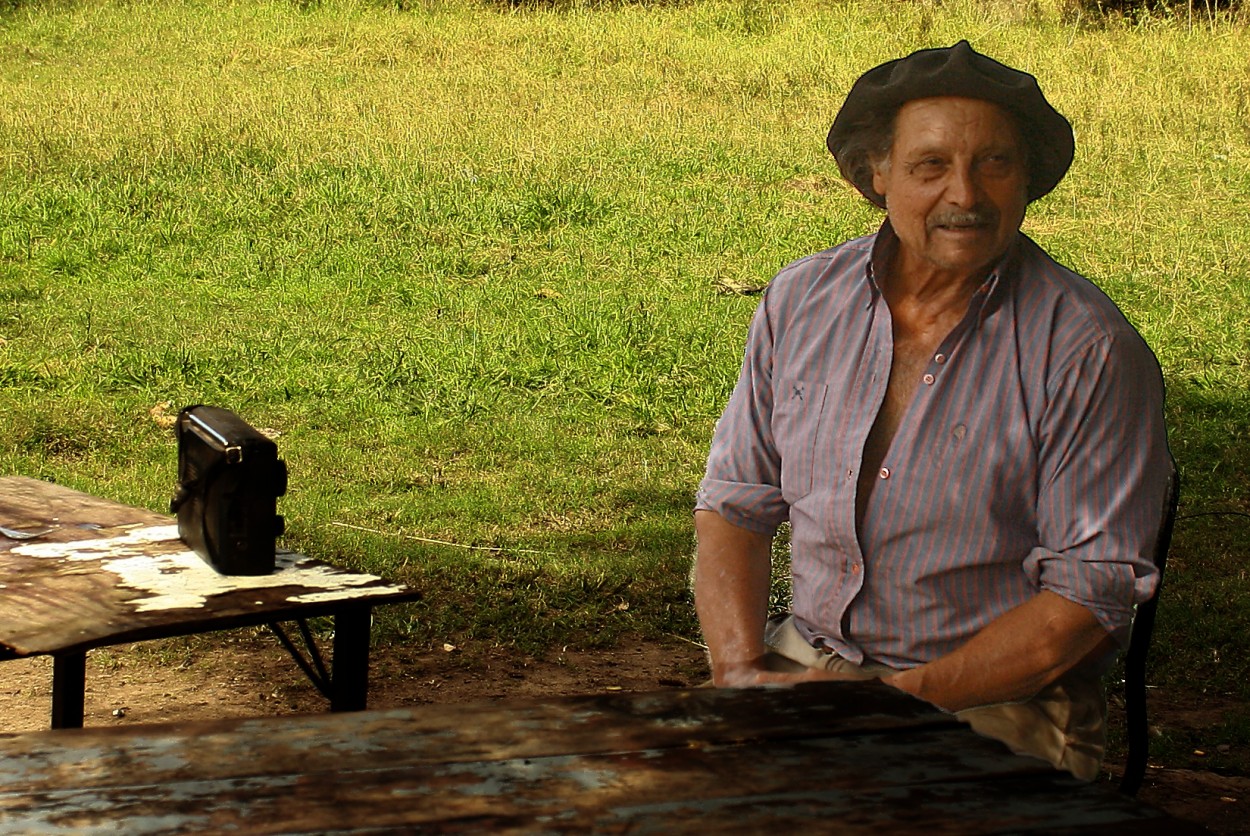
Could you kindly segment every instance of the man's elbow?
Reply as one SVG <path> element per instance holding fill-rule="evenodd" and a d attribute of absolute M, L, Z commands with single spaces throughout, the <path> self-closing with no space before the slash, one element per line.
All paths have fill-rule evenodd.
<path fill-rule="evenodd" d="M 1035 669 L 1043 673 L 1046 686 L 1074 668 L 1101 660 L 1116 649 L 1115 640 L 1089 608 L 1051 592 L 1045 592 L 1049 612 L 1041 625 L 1034 648 Z"/>

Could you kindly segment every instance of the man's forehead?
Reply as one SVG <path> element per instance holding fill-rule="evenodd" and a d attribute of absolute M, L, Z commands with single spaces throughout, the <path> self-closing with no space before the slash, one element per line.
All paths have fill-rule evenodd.
<path fill-rule="evenodd" d="M 980 144 L 1003 143 L 1013 145 L 1023 145 L 1023 139 L 1018 120 L 1009 110 L 995 103 L 977 99 L 961 97 L 927 97 L 906 102 L 899 109 L 894 121 L 894 145 L 930 141 L 941 138 L 952 139 L 975 139 Z"/>

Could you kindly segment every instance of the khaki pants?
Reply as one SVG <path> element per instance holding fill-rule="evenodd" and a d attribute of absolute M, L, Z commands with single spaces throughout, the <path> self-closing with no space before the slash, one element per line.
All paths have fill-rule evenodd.
<path fill-rule="evenodd" d="M 981 706 L 957 712 L 956 716 L 982 735 L 1002 741 L 1015 753 L 1036 756 L 1086 781 L 1093 781 L 1098 775 L 1105 747 L 1106 701 L 1098 675 L 1069 673 L 1027 701 Z M 790 614 L 771 618 L 766 627 L 765 642 L 771 652 L 767 662 L 776 671 L 797 671 L 806 668 L 826 669 L 865 679 L 871 679 L 894 671 L 886 666 L 870 662 L 857 666 L 834 653 L 813 647 L 797 630 Z"/>

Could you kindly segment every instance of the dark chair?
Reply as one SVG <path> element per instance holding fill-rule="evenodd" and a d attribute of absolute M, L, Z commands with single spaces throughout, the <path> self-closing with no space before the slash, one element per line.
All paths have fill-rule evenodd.
<path fill-rule="evenodd" d="M 1154 550 L 1154 560 L 1160 574 L 1159 581 L 1151 598 L 1138 606 L 1132 625 L 1129 645 L 1125 657 L 1124 689 L 1128 753 L 1124 772 L 1119 787 L 1120 792 L 1131 796 L 1136 794 L 1144 777 L 1149 749 L 1149 734 L 1147 716 L 1146 663 L 1176 515 L 1179 495 L 1179 475 L 1173 462 L 1160 528 Z"/>

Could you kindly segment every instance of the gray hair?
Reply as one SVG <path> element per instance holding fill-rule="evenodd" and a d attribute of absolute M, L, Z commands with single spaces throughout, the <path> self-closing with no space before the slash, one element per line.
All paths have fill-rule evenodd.
<path fill-rule="evenodd" d="M 834 151 L 835 158 L 844 177 L 872 202 L 878 206 L 884 208 L 884 197 L 876 193 L 872 184 L 874 167 L 888 161 L 893 142 L 895 119 L 899 108 L 893 108 L 886 111 L 874 111 L 851 125 L 841 146 Z"/>

